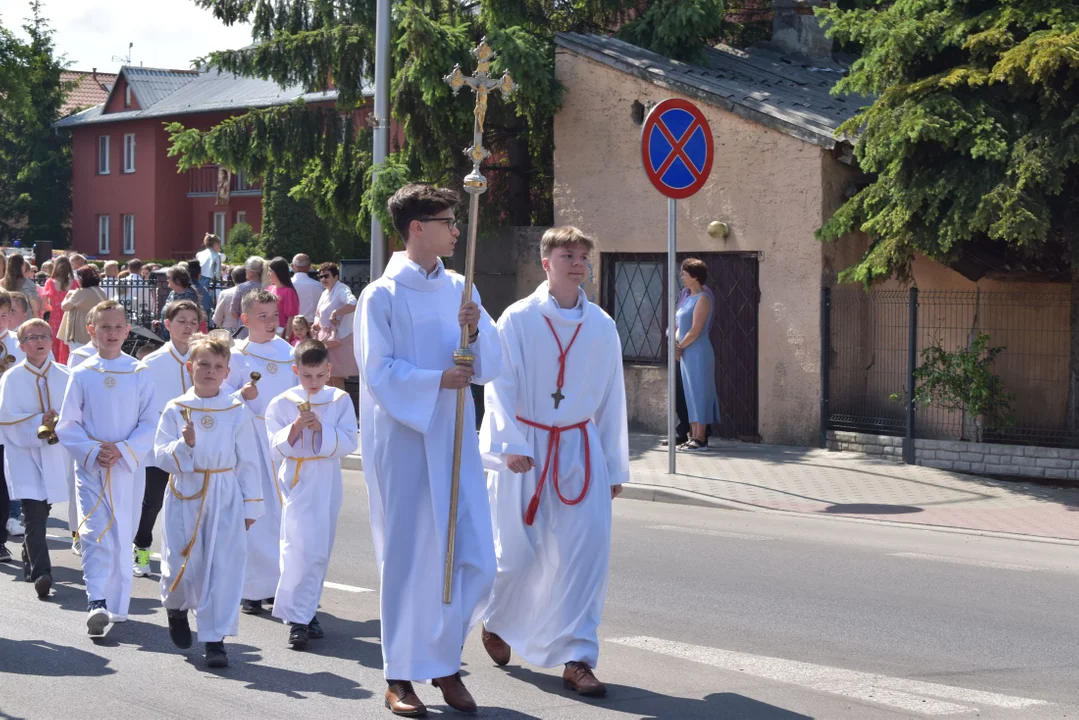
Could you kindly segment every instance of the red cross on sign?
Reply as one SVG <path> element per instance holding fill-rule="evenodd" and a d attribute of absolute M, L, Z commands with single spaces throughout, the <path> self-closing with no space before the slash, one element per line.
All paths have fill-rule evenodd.
<path fill-rule="evenodd" d="M 690 102 L 680 99 L 668 99 L 655 106 L 645 120 L 642 136 L 642 158 L 645 170 L 651 182 L 663 195 L 673 199 L 683 199 L 691 196 L 701 189 L 709 177 L 714 157 L 714 144 L 709 124 L 701 111 Z"/>

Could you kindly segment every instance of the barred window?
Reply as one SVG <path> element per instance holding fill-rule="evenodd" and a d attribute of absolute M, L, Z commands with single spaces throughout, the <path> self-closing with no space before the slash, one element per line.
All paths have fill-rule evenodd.
<path fill-rule="evenodd" d="M 604 270 L 603 303 L 605 309 L 615 321 L 622 343 L 622 353 L 625 361 L 637 363 L 664 363 L 667 357 L 665 336 L 666 322 L 666 256 L 659 253 L 603 253 L 602 258 Z"/>

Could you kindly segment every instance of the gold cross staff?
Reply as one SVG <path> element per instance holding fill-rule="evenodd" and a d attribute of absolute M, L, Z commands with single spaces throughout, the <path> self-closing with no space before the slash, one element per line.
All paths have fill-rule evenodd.
<path fill-rule="evenodd" d="M 479 172 L 479 164 L 490 154 L 483 146 L 483 132 L 489 92 L 496 89 L 501 91 L 504 99 L 509 99 L 517 87 L 507 69 L 499 79 L 490 78 L 490 66 L 496 55 L 484 37 L 472 53 L 478 62 L 476 71 L 470 76 L 465 76 L 459 64 L 444 79 L 450 86 L 455 97 L 463 87 L 468 86 L 476 93 L 476 104 L 474 110 L 474 130 L 473 145 L 465 150 L 465 154 L 472 159 L 474 165 L 473 172 L 469 177 L 478 176 L 482 181 L 483 177 Z M 468 181 L 466 177 L 466 191 L 470 192 Z M 470 211 L 470 223 L 474 218 Z M 486 189 L 485 181 L 482 188 Z"/>
<path fill-rule="evenodd" d="M 500 79 L 490 78 L 490 64 L 496 56 L 485 37 L 472 52 L 478 62 L 477 68 L 471 77 L 466 77 L 458 64 L 445 79 L 456 95 L 466 85 L 475 92 L 476 98 L 473 143 L 464 153 L 473 161 L 473 169 L 464 179 L 464 190 L 470 197 L 465 269 L 465 282 L 461 304 L 471 301 L 479 211 L 479 196 L 487 190 L 487 181 L 480 171 L 480 164 L 490 154 L 483 146 L 483 129 L 490 90 L 501 90 L 504 99 L 508 99 L 517 87 L 507 70 Z M 453 572 L 457 513 L 458 508 L 465 406 L 467 388 L 458 389 L 456 410 L 455 433 L 447 543 L 444 571 L 443 602 L 448 605 L 452 602 Z M 454 353 L 453 362 L 459 366 L 473 366 L 475 359 L 468 342 L 469 332 L 467 327 L 462 327 L 460 345 Z"/>

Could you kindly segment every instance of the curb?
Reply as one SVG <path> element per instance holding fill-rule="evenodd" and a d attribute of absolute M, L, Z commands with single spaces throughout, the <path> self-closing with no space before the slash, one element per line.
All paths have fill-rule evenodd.
<path fill-rule="evenodd" d="M 693 506 L 727 510 L 776 514 L 813 520 L 882 525 L 891 527 L 1006 539 L 1048 544 L 1079 546 L 1079 541 L 1063 538 L 997 531 L 917 523 L 907 523 L 882 519 L 817 514 L 771 508 L 725 499 L 720 499 L 686 490 L 632 482 L 623 485 L 623 491 L 619 499 Z M 362 472 L 362 458 L 357 454 L 346 456 L 342 461 L 342 469 Z"/>
<path fill-rule="evenodd" d="M 618 499 L 623 499 L 704 507 L 740 511 L 754 510 L 754 508 L 692 492 L 673 488 L 629 482 L 623 485 L 623 490 Z"/>

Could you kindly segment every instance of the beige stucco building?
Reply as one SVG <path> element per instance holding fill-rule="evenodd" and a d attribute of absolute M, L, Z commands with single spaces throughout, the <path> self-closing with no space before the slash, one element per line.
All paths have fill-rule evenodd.
<path fill-rule="evenodd" d="M 815 444 L 820 421 L 820 288 L 866 249 L 863 237 L 827 246 L 814 240 L 814 232 L 843 201 L 858 173 L 851 165 L 851 145 L 835 139 L 835 128 L 857 109 L 828 95 L 842 68 L 828 59 L 792 61 L 775 50 L 709 50 L 706 65 L 686 65 L 610 38 L 567 34 L 557 37 L 556 75 L 565 88 L 562 107 L 555 119 L 555 223 L 576 225 L 595 235 L 601 250 L 596 297 L 616 317 L 623 335 L 631 424 L 658 431 L 666 426 L 666 356 L 662 340 L 666 305 L 655 306 L 665 291 L 667 200 L 651 185 L 642 166 L 640 143 L 643 116 L 658 101 L 677 96 L 694 102 L 705 114 L 714 137 L 715 160 L 709 180 L 697 195 L 678 202 L 678 251 L 705 258 L 720 272 L 737 260 L 738 277 L 712 279 L 719 309 L 732 308 L 731 328 L 712 330 L 723 415 L 742 415 L 727 435 L 757 437 L 767 443 Z M 729 234 L 716 240 L 706 232 L 713 220 L 728 224 Z"/>

